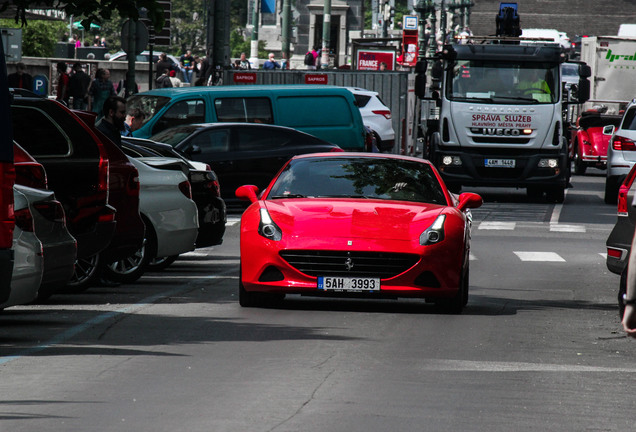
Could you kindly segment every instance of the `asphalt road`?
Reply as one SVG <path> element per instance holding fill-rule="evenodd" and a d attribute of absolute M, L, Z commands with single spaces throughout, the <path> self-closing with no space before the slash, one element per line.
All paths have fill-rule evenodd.
<path fill-rule="evenodd" d="M 277 309 L 242 309 L 237 304 L 238 246 L 238 216 L 233 214 L 224 244 L 187 254 L 162 273 L 146 274 L 138 283 L 115 288 L 95 287 L 81 295 L 54 295 L 47 304 L 10 308 L 0 315 L 0 431 L 366 431 L 623 431 L 635 429 L 636 341 L 626 339 L 620 331 L 615 298 L 619 279 L 605 268 L 605 240 L 615 220 L 615 208 L 603 203 L 603 172 L 590 170 L 592 175 L 574 178 L 563 205 L 527 201 L 524 190 L 479 189 L 487 203 L 474 212 L 470 302 L 463 315 L 444 315 L 422 301 L 374 301 L 289 298 Z"/>

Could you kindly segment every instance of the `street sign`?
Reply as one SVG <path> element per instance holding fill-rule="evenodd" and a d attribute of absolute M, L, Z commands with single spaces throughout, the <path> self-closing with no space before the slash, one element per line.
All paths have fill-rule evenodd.
<path fill-rule="evenodd" d="M 233 81 L 236 83 L 255 84 L 257 80 L 257 75 L 256 73 L 244 72 L 238 72 L 233 74 Z"/>
<path fill-rule="evenodd" d="M 404 17 L 403 15 L 403 30 L 418 30 L 418 17 L 416 16 L 405 15 Z"/>
<path fill-rule="evenodd" d="M 131 20 L 126 20 L 122 26 L 121 36 L 122 50 L 131 55 L 129 43 L 130 33 L 134 31 L 135 39 L 135 50 L 134 54 L 137 55 L 146 49 L 149 41 L 149 33 L 147 28 L 143 22 L 139 21 L 136 22 Z"/>
<path fill-rule="evenodd" d="M 32 86 L 32 91 L 40 96 L 48 96 L 48 78 L 43 75 L 37 75 L 33 77 Z"/>
<path fill-rule="evenodd" d="M 396 56 L 395 51 L 366 49 L 361 49 L 357 51 L 356 65 L 356 69 L 359 70 L 376 71 L 380 69 L 380 63 L 386 63 L 386 70 L 393 70 Z"/>
<path fill-rule="evenodd" d="M 305 74 L 305 84 L 318 84 L 327 85 L 328 83 L 328 76 L 325 74 Z"/>

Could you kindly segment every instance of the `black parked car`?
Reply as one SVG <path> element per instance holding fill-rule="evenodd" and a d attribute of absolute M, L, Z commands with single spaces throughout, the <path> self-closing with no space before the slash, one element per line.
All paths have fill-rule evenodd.
<path fill-rule="evenodd" d="M 617 215 L 617 221 L 606 242 L 607 252 L 606 265 L 611 272 L 621 275 L 618 297 L 621 318 L 623 313 L 624 307 L 622 303 L 622 296 L 626 291 L 626 281 L 627 265 L 631 249 L 631 245 L 636 225 L 636 209 L 632 204 L 636 195 L 636 164 L 630 171 L 619 188 L 618 196 Z"/>
<path fill-rule="evenodd" d="M 313 136 L 287 127 L 263 124 L 241 123 L 205 123 L 177 126 L 163 131 L 151 137 L 151 140 L 169 144 L 189 159 L 209 164 L 218 177 L 221 188 L 221 195 L 226 202 L 239 203 L 234 194 L 239 185 L 252 184 L 264 189 L 284 164 L 295 155 L 320 152 L 343 151 L 337 145 L 324 141 Z"/>

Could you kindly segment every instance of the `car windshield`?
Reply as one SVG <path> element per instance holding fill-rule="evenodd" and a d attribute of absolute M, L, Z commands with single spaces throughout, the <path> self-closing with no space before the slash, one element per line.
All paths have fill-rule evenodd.
<path fill-rule="evenodd" d="M 150 140 L 154 141 L 168 144 L 174 147 L 201 127 L 194 125 L 184 125 L 170 128 L 162 131 L 150 137 Z"/>
<path fill-rule="evenodd" d="M 560 83 L 558 72 L 559 65 L 546 63 L 512 63 L 470 60 L 459 60 L 449 72 L 449 84 L 447 88 L 447 97 L 451 100 L 473 102 L 484 100 L 490 103 L 498 103 L 502 104 L 519 103 L 533 104 L 540 103 L 555 103 L 559 98 Z"/>
<path fill-rule="evenodd" d="M 135 108 L 142 110 L 145 114 L 145 118 L 143 124 L 147 123 L 152 118 L 170 101 L 169 97 L 153 95 L 145 95 L 137 94 L 139 95 L 134 95 L 127 99 L 127 107 L 129 110 Z"/>
<path fill-rule="evenodd" d="M 316 198 L 355 198 L 405 201 L 448 205 L 442 188 L 432 168 L 426 163 L 391 158 L 359 157 L 330 157 L 328 158 L 304 158 L 291 161 L 277 179 L 267 198 L 271 199 L 311 197 Z"/>

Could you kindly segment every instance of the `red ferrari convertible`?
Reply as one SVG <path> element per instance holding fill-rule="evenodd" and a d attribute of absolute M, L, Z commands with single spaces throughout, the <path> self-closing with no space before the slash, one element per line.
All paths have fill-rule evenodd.
<path fill-rule="evenodd" d="M 466 192 L 457 197 L 448 191 L 435 168 L 426 160 L 410 157 L 373 153 L 321 153 L 294 157 L 285 165 L 262 193 L 253 185 L 242 186 L 235 191 L 238 198 L 251 201 L 241 220 L 240 248 L 241 264 L 239 290 L 239 305 L 246 307 L 282 300 L 286 294 L 345 296 L 361 296 L 365 298 L 424 298 L 438 304 L 449 312 L 460 313 L 468 300 L 471 215 L 467 209 L 479 207 L 482 203 L 481 196 Z"/>

